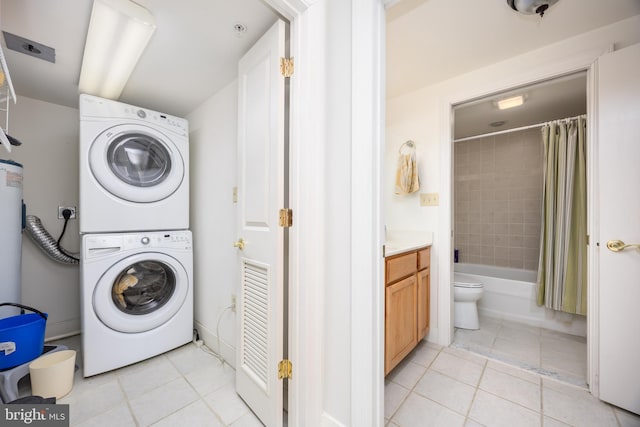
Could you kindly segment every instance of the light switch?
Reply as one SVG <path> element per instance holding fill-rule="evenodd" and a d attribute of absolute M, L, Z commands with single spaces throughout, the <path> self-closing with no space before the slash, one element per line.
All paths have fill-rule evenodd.
<path fill-rule="evenodd" d="M 421 193 L 420 196 L 420 206 L 438 206 L 439 204 L 439 193 Z"/>

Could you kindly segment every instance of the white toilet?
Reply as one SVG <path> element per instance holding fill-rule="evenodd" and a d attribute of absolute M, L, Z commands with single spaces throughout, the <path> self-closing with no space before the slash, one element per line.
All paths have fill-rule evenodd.
<path fill-rule="evenodd" d="M 475 330 L 479 329 L 479 324 L 477 306 L 477 301 L 482 297 L 483 291 L 483 283 L 465 281 L 455 275 L 454 278 L 454 326 L 457 328 Z"/>

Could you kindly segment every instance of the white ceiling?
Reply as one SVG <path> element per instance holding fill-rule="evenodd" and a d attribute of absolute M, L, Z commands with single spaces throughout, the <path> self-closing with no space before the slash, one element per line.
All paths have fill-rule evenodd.
<path fill-rule="evenodd" d="M 564 39 L 640 14 L 640 0 L 561 0 L 547 11 L 542 19 L 539 15 L 523 15 L 512 10 L 505 0 L 404 0 L 389 9 L 387 13 L 387 97 L 399 96 Z M 582 114 L 586 111 L 586 81 L 584 77 L 577 79 L 563 79 L 552 84 L 546 83 L 513 92 L 527 94 L 528 98 L 523 106 L 503 111 L 496 109 L 492 100 L 508 96 L 501 94 L 458 107 L 455 112 L 455 139 L 519 127 Z M 505 121 L 503 126 L 491 127 L 490 122 Z"/>
<path fill-rule="evenodd" d="M 546 12 L 545 16 L 519 14 L 508 7 L 506 0 L 404 0 L 387 11 L 387 97 L 395 97 L 473 70 L 632 16 L 640 14 L 640 0 L 560 0 Z"/>
<path fill-rule="evenodd" d="M 586 71 L 573 75 L 567 76 L 494 95 L 461 105 L 456 107 L 454 113 L 454 139 L 462 138 L 511 129 L 579 115 L 586 113 L 587 105 L 587 80 Z M 526 102 L 521 106 L 505 110 L 499 110 L 494 102 L 501 99 L 505 99 L 517 95 L 523 95 Z M 496 122 L 504 122 L 498 126 L 491 126 Z"/>
<path fill-rule="evenodd" d="M 184 116 L 234 79 L 237 74 L 238 58 L 276 21 L 276 16 L 261 0 L 137 0 L 150 10 L 156 19 L 157 28 L 147 48 L 132 74 L 120 98 L 124 102 L 145 107 L 178 116 Z M 78 108 L 78 82 L 84 46 L 92 5 L 92 0 L 0 0 L 0 25 L 3 30 L 55 48 L 57 60 L 54 64 L 7 49 L 3 36 L 2 44 L 17 94 L 58 104 Z M 249 30 L 240 38 L 233 28 L 235 23 L 243 23 Z"/>
<path fill-rule="evenodd" d="M 402 0 L 387 11 L 387 96 L 396 96 L 530 50 L 640 13 L 640 0 L 561 0 L 547 12 L 544 18 L 520 15 L 509 8 L 504 0 Z M 183 117 L 235 78 L 238 59 L 276 19 L 274 13 L 260 0 L 138 0 L 149 8 L 157 20 L 157 30 L 123 92 L 119 100 Z M 2 29 L 52 47 L 56 49 L 56 64 L 50 63 L 6 49 L 3 37 L 2 42 L 18 96 L 26 96 L 58 104 L 77 107 L 77 84 L 92 0 L 0 0 L 0 25 Z M 243 22 L 249 31 L 239 38 L 233 30 L 233 24 Z"/>

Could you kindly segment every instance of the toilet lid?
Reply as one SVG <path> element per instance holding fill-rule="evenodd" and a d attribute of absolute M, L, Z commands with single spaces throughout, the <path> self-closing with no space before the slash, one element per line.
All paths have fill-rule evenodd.
<path fill-rule="evenodd" d="M 480 283 L 458 282 L 454 282 L 454 286 L 456 287 L 471 288 L 482 288 L 484 284 Z"/>

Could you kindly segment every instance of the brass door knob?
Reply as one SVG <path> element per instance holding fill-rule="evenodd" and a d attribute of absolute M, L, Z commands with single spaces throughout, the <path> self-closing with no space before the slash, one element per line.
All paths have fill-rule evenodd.
<path fill-rule="evenodd" d="M 628 248 L 640 248 L 640 244 L 625 244 L 623 241 L 619 240 L 609 240 L 607 243 L 607 248 L 612 251 L 615 252 L 620 252 Z"/>
<path fill-rule="evenodd" d="M 241 250 L 243 250 L 245 245 L 245 243 L 243 239 L 241 238 L 233 244 L 233 246 Z"/>

